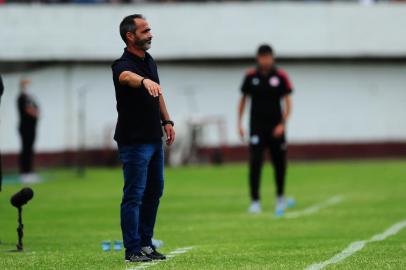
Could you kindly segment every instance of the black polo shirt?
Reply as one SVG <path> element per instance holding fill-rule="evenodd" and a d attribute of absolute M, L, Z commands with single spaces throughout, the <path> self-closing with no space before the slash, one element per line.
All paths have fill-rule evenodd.
<path fill-rule="evenodd" d="M 159 84 L 159 78 L 156 63 L 150 54 L 146 53 L 145 58 L 141 58 L 129 52 L 125 49 L 123 55 L 112 64 L 113 80 L 114 82 L 117 105 L 118 118 L 114 138 L 119 143 L 124 144 L 141 143 L 156 142 L 161 141 L 162 135 L 161 118 L 159 102 L 159 97 L 152 97 L 149 93 L 143 86 L 139 88 L 133 88 L 119 83 L 119 77 L 122 72 L 127 71 L 133 72 L 139 75 L 152 80 Z"/>
<path fill-rule="evenodd" d="M 250 125 L 251 130 L 256 129 L 269 130 L 273 128 L 282 121 L 282 113 L 281 100 L 283 97 L 292 93 L 293 87 L 288 77 L 287 73 L 280 69 L 274 67 L 267 76 L 262 74 L 257 70 L 253 68 L 247 71 L 241 89 L 242 93 L 251 97 Z"/>

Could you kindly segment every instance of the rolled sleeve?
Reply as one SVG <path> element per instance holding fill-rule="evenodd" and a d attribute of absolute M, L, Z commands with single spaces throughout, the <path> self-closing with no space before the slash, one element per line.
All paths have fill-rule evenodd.
<path fill-rule="evenodd" d="M 119 82 L 119 77 L 122 72 L 126 71 L 130 71 L 134 69 L 128 61 L 115 61 L 112 65 L 113 80 L 117 82 Z"/>

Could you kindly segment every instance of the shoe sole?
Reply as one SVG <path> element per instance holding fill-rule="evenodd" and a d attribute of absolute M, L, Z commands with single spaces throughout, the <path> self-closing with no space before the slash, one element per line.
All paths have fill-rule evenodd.
<path fill-rule="evenodd" d="M 125 263 L 142 263 L 151 262 L 154 260 L 150 259 L 152 260 L 136 261 L 127 260 L 126 258 Z"/>
<path fill-rule="evenodd" d="M 166 256 L 165 258 L 155 258 L 149 257 L 147 254 L 146 256 L 152 260 L 156 261 L 165 260 L 166 260 Z"/>

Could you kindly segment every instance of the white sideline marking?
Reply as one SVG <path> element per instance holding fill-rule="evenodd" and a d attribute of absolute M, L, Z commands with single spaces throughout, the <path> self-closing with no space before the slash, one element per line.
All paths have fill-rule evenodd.
<path fill-rule="evenodd" d="M 337 204 L 343 201 L 343 197 L 338 195 L 333 197 L 332 197 L 326 201 L 322 202 L 323 203 L 316 204 L 303 210 L 298 211 L 288 212 L 284 215 L 284 217 L 290 219 L 313 214 L 324 208 Z"/>
<path fill-rule="evenodd" d="M 368 243 L 382 241 L 389 237 L 394 235 L 406 227 L 406 219 L 392 226 L 382 233 L 374 236 L 367 240 L 357 241 L 352 243 L 345 249 L 336 255 L 329 259 L 323 262 L 313 264 L 304 269 L 306 270 L 319 270 L 331 264 L 334 264 L 343 260 L 365 247 Z"/>
<path fill-rule="evenodd" d="M 182 247 L 184 248 L 179 248 L 173 251 L 171 251 L 166 257 L 168 258 L 165 260 L 142 263 L 134 267 L 129 267 L 125 269 L 127 270 L 136 270 L 145 269 L 149 267 L 153 266 L 159 263 L 164 262 L 180 254 L 186 253 L 187 252 L 193 248 L 194 247 Z"/>

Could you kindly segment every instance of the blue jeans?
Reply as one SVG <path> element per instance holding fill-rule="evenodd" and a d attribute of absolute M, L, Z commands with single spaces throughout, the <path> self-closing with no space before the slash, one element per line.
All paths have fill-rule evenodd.
<path fill-rule="evenodd" d="M 123 166 L 124 181 L 123 196 L 121 204 L 121 226 L 123 237 L 124 246 L 126 250 L 126 254 L 130 254 L 140 252 L 142 246 L 150 246 L 157 214 L 160 198 L 163 193 L 164 181 L 163 172 L 164 166 L 163 147 L 161 142 L 154 143 L 123 145 L 119 144 L 119 156 Z"/>

